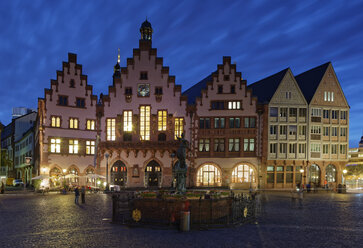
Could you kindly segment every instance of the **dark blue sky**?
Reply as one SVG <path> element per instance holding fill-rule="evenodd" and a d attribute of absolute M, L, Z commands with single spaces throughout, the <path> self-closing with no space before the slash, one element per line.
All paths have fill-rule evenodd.
<path fill-rule="evenodd" d="M 164 57 L 164 65 L 169 66 L 171 74 L 176 76 L 177 83 L 182 85 L 183 91 L 216 69 L 217 64 L 222 63 L 222 56 L 231 56 L 237 67 L 249 84 L 290 66 L 295 75 L 328 61 L 332 62 L 351 108 L 350 115 L 350 145 L 356 146 L 363 130 L 362 80 L 361 73 L 363 66 L 363 1 L 276 1 L 272 0 L 236 1 L 84 1 L 19 1 L 9 0 L 0 2 L 0 121 L 7 125 L 11 119 L 11 108 L 21 106 L 36 108 L 38 97 L 44 97 L 44 88 L 50 87 L 50 79 L 56 79 L 56 70 L 62 70 L 62 61 L 66 61 L 68 52 L 78 53 L 78 63 L 83 64 L 83 73 L 88 75 L 88 83 L 93 85 L 95 94 L 107 93 L 107 86 L 112 83 L 113 66 L 117 58 L 117 48 L 121 50 L 121 66 L 125 66 L 127 57 L 132 57 L 132 49 L 138 47 L 140 25 L 147 16 L 153 27 L 153 47 L 158 48 L 158 56 Z"/>

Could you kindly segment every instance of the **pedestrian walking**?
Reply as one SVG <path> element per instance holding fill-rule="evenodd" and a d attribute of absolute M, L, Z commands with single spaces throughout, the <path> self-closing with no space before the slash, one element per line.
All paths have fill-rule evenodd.
<path fill-rule="evenodd" d="M 74 189 L 75 195 L 75 204 L 78 204 L 78 201 L 80 193 L 78 187 L 75 187 L 75 191 Z"/>
<path fill-rule="evenodd" d="M 85 202 L 85 195 L 86 191 L 84 186 L 82 186 L 81 191 L 81 199 L 83 205 Z"/>
<path fill-rule="evenodd" d="M 299 201 L 299 208 L 302 208 L 303 206 L 303 199 L 304 195 L 303 194 L 304 189 L 305 188 L 301 187 L 298 189 Z"/>
<path fill-rule="evenodd" d="M 1 194 L 4 194 L 5 190 L 5 184 L 3 183 L 1 183 Z"/>

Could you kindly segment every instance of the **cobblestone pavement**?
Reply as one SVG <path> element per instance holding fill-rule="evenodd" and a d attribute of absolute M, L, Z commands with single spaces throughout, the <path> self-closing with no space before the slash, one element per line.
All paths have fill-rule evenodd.
<path fill-rule="evenodd" d="M 74 195 L 50 194 L 46 195 L 22 194 L 12 194 L 0 195 L 0 247 L 300 247 L 360 247 L 363 242 L 363 194 L 333 194 L 329 193 L 307 194 L 304 199 L 302 208 L 292 202 L 290 194 L 274 192 L 266 194 L 265 214 L 258 220 L 258 224 L 249 224 L 233 228 L 206 230 L 193 230 L 186 233 L 182 233 L 176 230 L 166 230 L 147 228 L 131 228 L 110 223 L 111 213 L 111 195 L 99 194 L 87 194 L 86 199 L 86 204 L 74 205 Z"/>

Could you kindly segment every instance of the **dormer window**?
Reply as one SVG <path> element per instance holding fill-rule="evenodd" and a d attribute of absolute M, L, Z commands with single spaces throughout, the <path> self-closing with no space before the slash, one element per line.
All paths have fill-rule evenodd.
<path fill-rule="evenodd" d="M 148 76 L 147 72 L 140 72 L 140 80 L 147 80 L 148 78 Z"/>
<path fill-rule="evenodd" d="M 70 81 L 70 88 L 75 88 L 75 82 L 72 78 Z"/>

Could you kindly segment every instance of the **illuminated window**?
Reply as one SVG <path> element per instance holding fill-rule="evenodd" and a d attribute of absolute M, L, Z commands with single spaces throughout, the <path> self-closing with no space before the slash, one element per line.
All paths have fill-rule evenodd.
<path fill-rule="evenodd" d="M 69 140 L 69 153 L 73 154 L 77 154 L 78 152 L 78 140 Z"/>
<path fill-rule="evenodd" d="M 115 124 L 116 120 L 114 119 L 107 119 L 106 124 L 107 136 L 107 140 L 112 141 L 116 140 L 115 139 Z"/>
<path fill-rule="evenodd" d="M 162 110 L 158 111 L 158 131 L 164 131 L 166 130 L 167 122 L 167 111 L 160 111 Z"/>
<path fill-rule="evenodd" d="M 216 166 L 209 164 L 207 164 L 199 168 L 197 175 L 197 186 L 221 186 L 221 174 L 219 170 Z"/>
<path fill-rule="evenodd" d="M 95 141 L 86 141 L 86 154 L 95 154 Z"/>
<path fill-rule="evenodd" d="M 337 171 L 334 165 L 330 164 L 326 167 L 325 171 L 326 169 L 326 175 L 325 177 L 328 183 L 337 181 L 336 180 Z"/>
<path fill-rule="evenodd" d="M 228 101 L 228 109 L 241 109 L 241 101 Z"/>
<path fill-rule="evenodd" d="M 69 128 L 74 129 L 78 129 L 78 119 L 76 118 L 70 118 L 69 121 Z"/>
<path fill-rule="evenodd" d="M 60 143 L 61 143 L 60 139 L 51 139 L 51 152 L 54 153 L 60 153 Z"/>
<path fill-rule="evenodd" d="M 132 131 L 132 111 L 125 111 L 123 112 L 124 122 L 123 131 L 128 132 Z"/>
<path fill-rule="evenodd" d="M 51 126 L 54 127 L 60 127 L 60 117 L 52 116 L 51 119 Z"/>
<path fill-rule="evenodd" d="M 236 166 L 234 170 L 232 172 L 232 183 L 237 183 L 252 182 L 250 181 L 255 182 L 255 174 L 253 169 L 249 166 L 245 164 L 241 164 L 241 165 Z"/>
<path fill-rule="evenodd" d="M 199 151 L 202 152 L 209 152 L 210 150 L 210 139 L 199 139 Z"/>
<path fill-rule="evenodd" d="M 87 120 L 86 125 L 86 129 L 89 130 L 95 130 L 95 121 L 93 120 Z"/>
<path fill-rule="evenodd" d="M 141 106 L 140 109 L 140 136 L 141 140 L 150 140 L 150 106 Z"/>
<path fill-rule="evenodd" d="M 175 118 L 175 138 L 176 140 L 179 136 L 180 138 L 183 132 L 183 118 Z"/>
<path fill-rule="evenodd" d="M 244 151 L 246 152 L 250 151 L 250 152 L 255 150 L 255 140 L 253 139 L 244 139 Z"/>
<path fill-rule="evenodd" d="M 324 101 L 329 101 L 333 102 L 334 100 L 334 92 L 326 92 L 325 90 L 324 95 Z"/>

